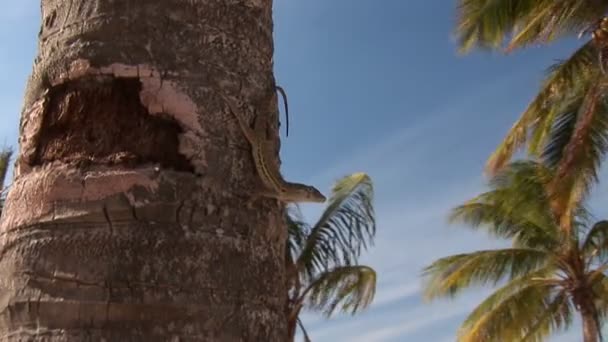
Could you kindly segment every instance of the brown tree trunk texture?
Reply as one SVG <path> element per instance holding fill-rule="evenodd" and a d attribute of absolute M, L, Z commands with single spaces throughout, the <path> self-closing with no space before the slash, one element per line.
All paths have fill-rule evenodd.
<path fill-rule="evenodd" d="M 591 308 L 587 308 L 583 306 L 580 311 L 581 313 L 583 328 L 583 342 L 598 342 L 599 338 L 599 327 L 597 326 L 597 322 L 594 316 L 595 309 Z"/>
<path fill-rule="evenodd" d="M 274 116 L 269 132 L 278 149 L 277 100 L 274 90 L 271 0 L 43 0 L 38 53 L 26 91 L 20 126 L 20 151 L 0 230 L 0 341 L 286 341 L 284 252 L 286 233 L 279 203 L 262 198 L 249 210 L 245 204 L 253 187 L 259 184 L 249 147 L 220 93 L 240 98 L 242 111 L 252 120 L 254 114 Z"/>
<path fill-rule="evenodd" d="M 287 316 L 287 340 L 285 341 L 294 342 L 295 338 L 297 326 L 297 316 L 295 320 L 291 315 L 292 313 L 291 306 L 289 305 L 288 304 L 285 313 L 286 318 Z"/>

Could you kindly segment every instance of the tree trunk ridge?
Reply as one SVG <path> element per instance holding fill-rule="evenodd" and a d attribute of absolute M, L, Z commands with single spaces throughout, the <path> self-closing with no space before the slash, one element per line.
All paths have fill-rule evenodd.
<path fill-rule="evenodd" d="M 284 259 L 286 235 L 280 205 L 273 200 L 260 200 L 252 210 L 244 204 L 258 181 L 247 143 L 218 93 L 238 97 L 245 115 L 278 113 L 273 75 L 272 0 L 138 0 L 43 0 L 39 49 L 26 92 L 20 127 L 20 150 L 0 229 L 0 341 L 286 341 Z M 270 130 L 278 144 L 278 128 L 275 124 Z"/>

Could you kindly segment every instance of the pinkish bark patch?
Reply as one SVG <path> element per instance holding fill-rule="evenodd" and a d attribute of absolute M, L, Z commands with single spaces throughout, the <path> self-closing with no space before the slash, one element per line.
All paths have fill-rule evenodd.
<path fill-rule="evenodd" d="M 194 164 L 197 171 L 201 171 L 201 167 L 206 167 L 206 163 L 198 150 L 191 147 L 202 144 L 200 136 L 204 133 L 199 121 L 197 106 L 187 94 L 180 90 L 178 85 L 174 82 L 162 79 L 160 72 L 147 65 L 137 65 L 133 66 L 117 63 L 98 68 L 92 67 L 88 60 L 79 59 L 72 62 L 67 72 L 52 81 L 53 86 L 69 81 L 92 75 L 110 75 L 117 78 L 137 78 L 141 83 L 142 87 L 139 95 L 142 105 L 147 108 L 149 115 L 168 115 L 179 123 L 186 137 L 179 137 L 184 144 L 180 143 L 179 152 L 185 156 Z"/>
<path fill-rule="evenodd" d="M 66 164 L 52 163 L 35 169 L 26 177 L 17 178 L 13 184 L 7 199 L 0 231 L 36 222 L 46 222 L 57 218 L 54 212 L 54 203 L 74 203 L 99 202 L 112 195 L 122 193 L 128 196 L 135 188 L 144 189 L 151 192 L 157 191 L 159 184 L 157 173 L 153 168 L 147 168 L 131 170 L 121 170 L 100 167 L 96 170 L 83 173 Z M 74 216 L 85 215 L 88 211 L 81 208 L 68 214 Z M 98 206 L 92 206 L 90 211 L 99 210 Z"/>

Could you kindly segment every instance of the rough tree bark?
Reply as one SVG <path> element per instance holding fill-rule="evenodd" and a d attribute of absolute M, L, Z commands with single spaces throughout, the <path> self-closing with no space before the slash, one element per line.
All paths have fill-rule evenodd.
<path fill-rule="evenodd" d="M 20 127 L 20 151 L 0 230 L 0 341 L 286 341 L 287 333 L 285 315 L 284 246 L 286 239 L 280 205 L 272 200 L 259 200 L 251 210 L 244 205 L 250 188 L 259 183 L 247 144 L 219 93 L 240 98 L 242 111 L 252 119 L 255 114 L 276 116 L 277 106 L 273 77 L 272 0 L 41 0 L 42 19 L 38 53 L 26 91 Z M 269 137 L 279 144 L 276 124 L 269 129 Z"/>
<path fill-rule="evenodd" d="M 599 329 L 595 316 L 595 309 L 593 306 L 593 302 L 589 301 L 588 300 L 588 304 L 582 307 L 580 311 L 582 320 L 583 330 L 583 342 L 598 342 L 599 338 Z"/>

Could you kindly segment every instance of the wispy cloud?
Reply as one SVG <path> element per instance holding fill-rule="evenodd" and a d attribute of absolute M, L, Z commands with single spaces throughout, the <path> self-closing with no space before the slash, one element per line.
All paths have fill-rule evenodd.
<path fill-rule="evenodd" d="M 401 323 L 394 324 L 390 326 L 377 329 L 349 340 L 353 342 L 367 342 L 371 341 L 380 342 L 412 333 L 436 323 L 437 322 L 460 315 L 470 310 L 470 307 L 452 306 L 448 308 L 432 314 L 420 315 L 418 319 L 408 321 L 407 319 Z"/>
<path fill-rule="evenodd" d="M 361 262 L 375 268 L 378 272 L 378 291 L 373 304 L 365 313 L 356 317 L 340 317 L 327 321 L 309 316 L 304 319 L 313 338 L 317 341 L 353 340 L 378 342 L 392 339 L 403 340 L 439 321 L 447 320 L 466 313 L 481 299 L 479 291 L 464 297 L 469 299 L 455 302 L 422 303 L 420 270 L 436 258 L 459 252 L 472 250 L 497 244 L 481 234 L 446 226 L 449 209 L 462 202 L 483 188 L 482 172 L 469 166 L 454 165 L 452 172 L 460 171 L 462 175 L 429 180 L 428 170 L 439 166 L 443 162 L 435 157 L 443 147 L 431 144 L 427 149 L 421 149 L 418 142 L 427 139 L 429 132 L 445 132 L 465 121 L 475 120 L 480 114 L 472 109 L 477 97 L 499 92 L 510 86 L 511 76 L 469 92 L 474 95 L 463 98 L 457 102 L 443 105 L 424 118 L 379 141 L 375 145 L 358 149 L 349 159 L 341 160 L 316 177 L 318 183 L 332 181 L 331 176 L 362 170 L 370 174 L 375 182 L 378 225 L 378 235 L 375 246 L 362 257 Z M 306 217 L 316 217 L 323 207 L 303 207 Z M 454 336 L 458 321 L 443 326 L 447 334 Z"/>
<path fill-rule="evenodd" d="M 347 320 L 341 319 L 330 325 L 311 330 L 311 336 L 317 341 L 352 341 L 361 342 L 372 341 L 376 342 L 393 341 L 406 341 L 413 340 L 412 336 L 418 335 L 431 328 L 436 327 L 439 322 L 450 320 L 458 322 L 461 317 L 473 308 L 475 301 L 471 300 L 474 296 L 468 295 L 461 299 L 452 302 L 448 301 L 439 301 L 434 306 L 426 305 L 407 304 L 400 307 L 395 307 L 375 313 L 369 312 L 360 317 L 354 317 Z M 454 335 L 456 331 L 456 326 L 450 331 L 445 332 Z"/>
<path fill-rule="evenodd" d="M 380 288 L 376 297 L 373 302 L 371 306 L 374 307 L 378 307 L 390 303 L 394 303 L 399 300 L 408 297 L 420 294 L 420 282 L 417 278 L 416 280 L 406 283 L 402 284 L 398 284 L 394 286 L 385 288 Z"/>

